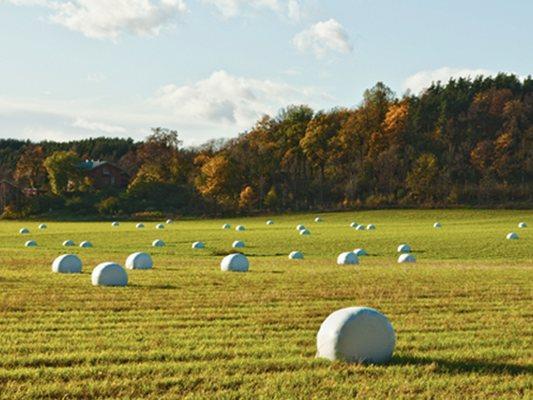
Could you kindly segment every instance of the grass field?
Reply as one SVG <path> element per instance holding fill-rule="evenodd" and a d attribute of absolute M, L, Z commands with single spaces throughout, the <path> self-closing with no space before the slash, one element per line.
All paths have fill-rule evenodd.
<path fill-rule="evenodd" d="M 48 223 L 48 230 L 38 231 L 38 222 L 0 222 L 0 399 L 52 398 L 262 398 L 266 399 L 415 398 L 533 398 L 533 211 L 386 211 L 322 214 L 323 223 L 313 223 L 314 215 L 274 216 L 275 225 L 265 226 L 266 217 L 176 222 L 159 232 L 151 221 L 140 231 L 129 221 L 114 229 L 108 223 Z M 372 306 L 387 315 L 397 332 L 397 345 L 392 363 L 381 366 L 350 365 L 315 359 L 315 337 L 321 323 L 333 310 L 354 305 Z M 130 271 L 128 288 L 93 288 L 89 275 L 102 260 L 123 263 L 128 254 L 135 251 L 150 251 L 156 267 L 149 271 Z M 250 273 L 221 273 L 218 263 L 236 238 L 246 242 Z M 51 261 L 66 251 L 80 255 L 85 269 L 81 275 L 51 274 Z M 336 266 L 336 254 L 362 246 L 371 254 L 357 266 Z M 418 261 L 413 265 L 397 265 L 396 246 L 405 242 L 411 244 Z M 92 241 L 93 249 L 62 248 L 65 239 Z M 357 231 L 347 226 L 352 221 L 377 224 L 376 231 Z M 223 222 L 246 225 L 245 233 L 219 229 Z M 294 228 L 299 222 L 311 229 L 311 236 L 301 237 Z M 303 251 L 304 261 L 287 260 L 290 250 Z M 192 241 L 204 240 L 207 249 L 191 250 Z M 165 240 L 166 248 L 149 247 L 156 237 Z M 516 242 L 504 239 L 513 230 L 521 236 Z M 24 248 L 27 239 L 37 240 L 38 248 Z M 17 233 L 24 225 L 32 231 L 28 236 Z M 437 219 L 444 225 L 439 231 L 431 226 Z M 520 221 L 529 222 L 530 228 L 517 229 Z"/>

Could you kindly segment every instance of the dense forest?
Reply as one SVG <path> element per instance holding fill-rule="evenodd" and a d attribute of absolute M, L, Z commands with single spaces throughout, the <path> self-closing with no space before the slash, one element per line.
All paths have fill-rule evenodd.
<path fill-rule="evenodd" d="M 399 99 L 385 84 L 379 83 L 365 92 L 361 104 L 352 109 L 342 108 L 316 112 L 306 105 L 293 105 L 281 110 L 277 116 L 264 116 L 249 130 L 232 139 L 210 141 L 199 147 L 183 148 L 176 131 L 156 127 L 144 142 L 115 138 L 99 138 L 61 143 L 44 141 L 39 143 L 9 139 L 0 141 L 0 178 L 21 189 L 36 189 L 16 201 L 4 201 L 4 218 L 46 213 L 90 215 L 213 215 L 270 211 L 319 210 L 391 207 L 451 207 L 455 206 L 532 207 L 533 200 L 533 79 L 501 74 L 494 77 L 451 80 L 445 84 L 436 83 L 418 95 L 406 94 Z M 96 188 L 80 166 L 83 160 L 106 160 L 127 173 L 127 185 Z"/>

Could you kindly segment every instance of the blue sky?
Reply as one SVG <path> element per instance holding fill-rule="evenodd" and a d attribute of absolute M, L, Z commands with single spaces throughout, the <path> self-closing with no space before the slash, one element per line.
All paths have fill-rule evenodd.
<path fill-rule="evenodd" d="M 248 128 L 264 113 L 273 114 L 288 104 L 305 103 L 317 109 L 358 105 L 364 90 L 382 80 L 400 95 L 407 89 L 418 92 L 434 80 L 446 80 L 450 77 L 512 72 L 524 77 L 533 71 L 533 1 L 344 0 L 0 0 L 0 137 L 64 140 L 104 135 L 142 138 L 149 134 L 150 127 L 162 126 L 178 130 L 187 145 L 199 144 L 210 138 L 234 136 Z"/>

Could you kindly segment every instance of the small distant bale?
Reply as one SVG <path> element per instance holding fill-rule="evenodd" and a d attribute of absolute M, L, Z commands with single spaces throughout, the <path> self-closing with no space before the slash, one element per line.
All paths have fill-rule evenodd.
<path fill-rule="evenodd" d="M 323 221 L 322 218 L 317 216 L 314 221 L 317 223 L 319 223 Z"/>
<path fill-rule="evenodd" d="M 146 226 L 142 223 L 137 223 L 136 226 L 137 229 L 141 229 L 145 227 Z"/>
<path fill-rule="evenodd" d="M 100 264 L 93 270 L 91 276 L 93 286 L 126 286 L 128 282 L 128 277 L 127 273 L 123 267 L 118 264 L 111 262 L 105 262 Z"/>
<path fill-rule="evenodd" d="M 192 249 L 203 249 L 205 248 L 205 244 L 204 243 L 200 241 L 195 241 L 197 242 L 192 243 Z"/>
<path fill-rule="evenodd" d="M 272 220 L 267 220 L 266 223 L 266 225 L 273 225 L 274 223 L 274 221 Z"/>
<path fill-rule="evenodd" d="M 299 231 L 299 234 L 303 236 L 309 235 L 312 233 L 307 229 L 303 229 Z"/>
<path fill-rule="evenodd" d="M 397 252 L 400 253 L 410 253 L 411 251 L 411 247 L 407 244 L 400 244 L 397 249 Z"/>
<path fill-rule="evenodd" d="M 360 257 L 361 256 L 367 256 L 368 254 L 365 250 L 361 248 L 358 248 L 353 251 L 353 252 L 356 256 Z"/>
<path fill-rule="evenodd" d="M 227 224 L 224 224 L 222 225 L 222 229 L 226 230 L 231 228 L 231 225 L 226 223 Z"/>
<path fill-rule="evenodd" d="M 52 266 L 52 272 L 59 273 L 69 274 L 70 273 L 82 273 L 82 262 L 78 256 L 71 254 L 65 254 L 58 257 L 53 261 Z"/>
<path fill-rule="evenodd" d="M 232 247 L 235 248 L 243 248 L 245 247 L 245 243 L 242 241 L 235 241 L 232 243 Z"/>
<path fill-rule="evenodd" d="M 75 246 L 75 242 L 71 240 L 65 240 L 62 245 L 66 247 L 68 247 Z"/>
<path fill-rule="evenodd" d="M 151 257 L 148 253 L 140 252 L 136 252 L 129 255 L 126 260 L 125 267 L 130 270 L 137 269 L 142 270 L 153 269 L 153 261 Z"/>
<path fill-rule="evenodd" d="M 365 226 L 361 224 L 357 225 L 355 229 L 359 231 L 363 231 L 365 230 Z"/>
<path fill-rule="evenodd" d="M 368 224 L 366 228 L 368 230 L 375 230 L 376 228 L 377 227 L 373 224 Z"/>
<path fill-rule="evenodd" d="M 45 223 L 41 223 L 40 225 L 39 223 L 38 229 L 42 230 L 47 229 L 47 225 Z"/>
<path fill-rule="evenodd" d="M 299 231 L 306 229 L 306 227 L 304 225 L 300 224 L 296 226 L 296 230 Z"/>
<path fill-rule="evenodd" d="M 152 244 L 153 247 L 163 247 L 165 246 L 165 242 L 159 239 L 157 239 L 153 241 Z"/>
<path fill-rule="evenodd" d="M 515 232 L 511 232 L 507 234 L 506 239 L 509 240 L 518 240 L 519 238 L 518 234 L 515 233 Z"/>
<path fill-rule="evenodd" d="M 289 254 L 288 258 L 291 259 L 296 260 L 300 260 L 304 259 L 304 254 L 299 251 L 293 251 Z"/>
<path fill-rule="evenodd" d="M 112 227 L 118 227 L 120 225 L 118 221 L 113 221 L 111 224 Z"/>
<path fill-rule="evenodd" d="M 246 272 L 249 268 L 249 261 L 245 255 L 238 253 L 234 253 L 236 254 L 231 254 L 223 258 L 220 265 L 222 271 Z"/>
<path fill-rule="evenodd" d="M 238 231 L 244 231 L 246 230 L 245 226 L 241 225 L 237 225 L 239 226 L 236 226 L 235 230 Z"/>
<path fill-rule="evenodd" d="M 442 224 L 439 222 L 435 222 L 433 225 L 433 227 L 437 229 L 442 227 Z"/>
<path fill-rule="evenodd" d="M 166 222 L 166 224 L 172 224 L 173 222 L 173 220 L 171 219 L 167 219 Z"/>
<path fill-rule="evenodd" d="M 358 258 L 355 254 L 354 252 L 342 252 L 344 253 L 339 254 L 337 258 L 337 264 L 340 265 L 350 265 L 359 264 L 359 262 Z"/>
<path fill-rule="evenodd" d="M 398 263 L 415 263 L 416 261 L 416 259 L 414 255 L 408 253 L 404 253 L 400 255 L 398 259 Z"/>
<path fill-rule="evenodd" d="M 335 311 L 326 318 L 321 325 L 317 335 L 317 358 L 324 358 L 334 361 L 342 361 L 350 363 L 367 363 L 380 364 L 388 362 L 391 358 L 395 347 L 396 339 L 395 331 L 386 316 L 374 309 L 366 307 L 350 307 Z"/>
<path fill-rule="evenodd" d="M 19 234 L 29 234 L 30 232 L 28 228 L 22 228 L 19 230 Z"/>
<path fill-rule="evenodd" d="M 519 228 L 524 229 L 522 228 L 527 228 L 527 226 L 528 226 L 526 222 L 520 222 L 518 225 Z"/>
<path fill-rule="evenodd" d="M 356 222 L 351 222 L 350 225 L 351 228 L 357 228 L 358 225 L 360 225 Z"/>
<path fill-rule="evenodd" d="M 160 230 L 165 228 L 164 224 L 160 223 L 155 226 L 156 229 L 160 229 Z"/>
<path fill-rule="evenodd" d="M 37 246 L 37 242 L 33 240 L 29 240 L 25 242 L 25 247 L 35 247 Z"/>
<path fill-rule="evenodd" d="M 84 248 L 89 248 L 93 247 L 92 243 L 88 241 L 82 241 L 79 245 L 79 247 Z"/>

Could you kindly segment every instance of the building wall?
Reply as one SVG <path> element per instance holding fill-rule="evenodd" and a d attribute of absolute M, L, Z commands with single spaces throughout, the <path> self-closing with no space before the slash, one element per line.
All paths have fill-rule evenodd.
<path fill-rule="evenodd" d="M 128 186 L 128 178 L 121 169 L 110 164 L 105 164 L 95 168 L 88 172 L 88 176 L 92 179 L 95 188 L 100 189 L 104 189 L 110 187 L 117 187 L 122 188 Z"/>

